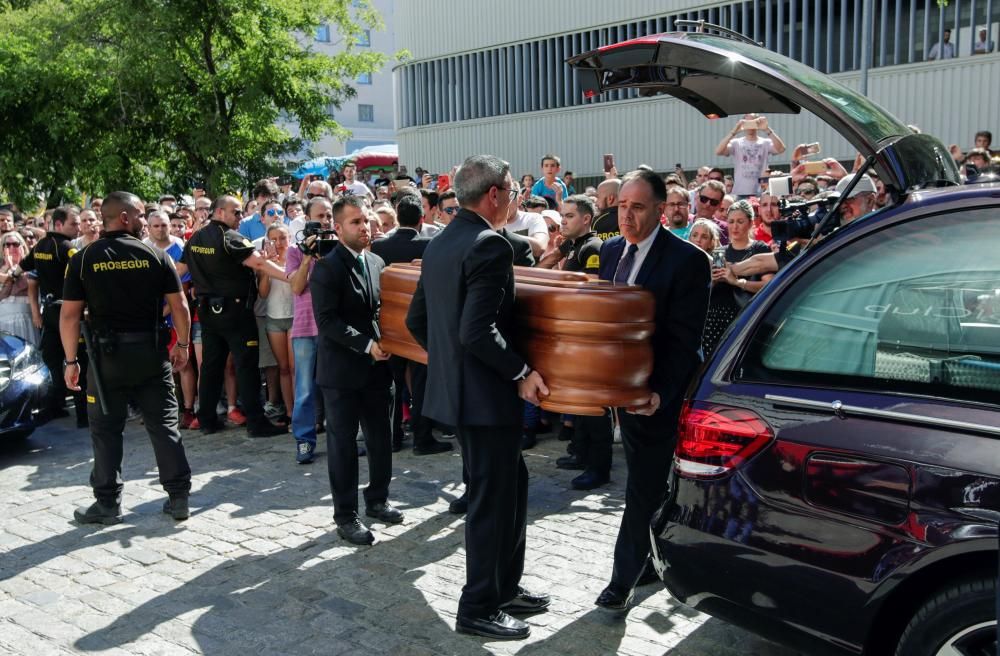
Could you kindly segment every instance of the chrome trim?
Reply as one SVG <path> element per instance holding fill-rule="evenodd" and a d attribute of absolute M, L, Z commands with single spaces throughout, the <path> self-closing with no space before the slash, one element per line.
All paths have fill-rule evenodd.
<path fill-rule="evenodd" d="M 774 403 L 824 411 L 831 413 L 841 418 L 845 418 L 850 415 L 863 416 L 896 421 L 926 425 L 941 428 L 947 428 L 977 432 L 1000 437 L 1000 427 L 961 421 L 926 416 L 922 415 L 856 406 L 844 404 L 839 401 L 827 402 L 776 395 L 766 394 L 764 398 Z"/>

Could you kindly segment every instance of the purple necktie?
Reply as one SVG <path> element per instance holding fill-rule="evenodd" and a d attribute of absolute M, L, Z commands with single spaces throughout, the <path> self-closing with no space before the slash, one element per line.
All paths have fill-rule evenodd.
<path fill-rule="evenodd" d="M 630 244 L 627 249 L 625 254 L 620 261 L 613 282 L 617 285 L 626 285 L 634 264 L 635 258 L 638 248 L 637 244 Z"/>

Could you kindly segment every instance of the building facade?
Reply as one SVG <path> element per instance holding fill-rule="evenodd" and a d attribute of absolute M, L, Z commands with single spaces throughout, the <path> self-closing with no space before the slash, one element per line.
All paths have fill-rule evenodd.
<path fill-rule="evenodd" d="M 413 58 L 394 70 L 397 136 L 401 163 L 444 172 L 470 154 L 489 151 L 511 161 L 515 174 L 538 174 L 541 155 L 555 152 L 578 177 L 601 173 L 604 153 L 614 153 L 623 167 L 646 163 L 663 172 L 679 163 L 688 170 L 702 164 L 729 166 L 731 161 L 714 155 L 715 147 L 739 117 L 710 121 L 684 103 L 665 96 L 641 99 L 636 92 L 613 92 L 606 97 L 584 98 L 567 58 L 598 47 L 636 37 L 680 29 L 675 21 L 702 20 L 741 32 L 773 50 L 826 72 L 848 87 L 859 88 L 861 76 L 863 0 L 761 0 L 700 4 L 676 0 L 630 0 L 626 2 L 579 0 L 573 3 L 531 3 L 521 0 L 503 4 L 471 4 L 451 0 L 411 0 L 396 7 L 397 47 L 407 49 Z M 1000 59 L 996 46 L 1000 24 L 1000 0 L 951 0 L 947 7 L 930 0 L 872 0 L 873 20 L 868 95 L 892 113 L 949 143 L 970 147 L 976 130 L 989 129 L 1000 137 Z M 772 159 L 772 164 L 786 164 L 794 144 L 820 141 L 824 156 L 850 161 L 855 155 L 848 144 L 815 117 L 804 112 L 799 115 L 774 115 L 769 122 L 790 148 L 786 155 Z M 980 29 L 987 29 L 986 53 L 973 55 Z M 944 30 L 951 29 L 950 48 L 939 43 Z M 933 58 L 934 50 L 955 56 Z"/>
<path fill-rule="evenodd" d="M 331 105 L 328 109 L 329 113 L 339 124 L 352 132 L 352 136 L 345 142 L 329 135 L 318 141 L 308 144 L 301 155 L 303 159 L 312 156 L 335 156 L 342 155 L 367 146 L 396 143 L 395 139 L 392 55 L 397 50 L 394 26 L 396 0 L 371 0 L 371 4 L 382 16 L 384 29 L 376 31 L 367 30 L 356 45 L 356 49 L 368 48 L 384 53 L 390 57 L 382 69 L 372 74 L 360 76 L 352 82 L 357 95 L 344 103 L 339 109 Z M 333 25 L 322 25 L 312 37 L 312 46 L 318 51 L 333 55 L 343 49 L 342 38 Z"/>

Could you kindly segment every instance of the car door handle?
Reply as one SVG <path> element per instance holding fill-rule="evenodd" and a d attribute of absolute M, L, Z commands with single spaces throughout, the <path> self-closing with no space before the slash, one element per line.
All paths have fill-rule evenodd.
<path fill-rule="evenodd" d="M 1000 427 L 909 413 L 843 404 L 839 401 L 827 402 L 801 398 L 767 394 L 765 399 L 776 404 L 820 411 L 834 414 L 842 419 L 851 416 L 869 417 L 938 428 L 945 428 L 979 433 L 1000 437 Z"/>

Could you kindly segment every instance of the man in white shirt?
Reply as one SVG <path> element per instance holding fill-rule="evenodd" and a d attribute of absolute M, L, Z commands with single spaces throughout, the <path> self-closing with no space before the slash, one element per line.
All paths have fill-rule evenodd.
<path fill-rule="evenodd" d="M 549 241 L 549 232 L 547 223 L 540 213 L 518 210 L 515 215 L 506 226 L 506 231 L 525 237 L 531 245 L 532 253 L 535 258 L 540 258 L 547 248 Z M 513 186 L 519 189 L 519 185 L 515 182 Z"/>
<path fill-rule="evenodd" d="M 955 57 L 954 45 L 950 43 L 951 29 L 944 29 L 942 41 L 934 44 L 926 57 L 930 61 L 941 59 L 947 59 Z"/>
<path fill-rule="evenodd" d="M 372 194 L 367 185 L 360 181 L 356 180 L 356 165 L 350 162 L 345 164 L 342 170 L 345 180 L 342 184 L 338 185 L 335 190 L 337 194 L 346 195 L 367 196 L 372 199 Z"/>
<path fill-rule="evenodd" d="M 733 194 L 741 198 L 757 195 L 760 178 L 768 167 L 768 159 L 771 154 L 782 154 L 787 148 L 780 138 L 769 126 L 765 117 L 747 113 L 717 146 L 716 155 L 734 157 L 734 179 Z M 740 131 L 745 133 L 744 137 L 735 138 Z M 765 138 L 759 136 L 759 132 L 764 132 L 769 136 Z"/>

